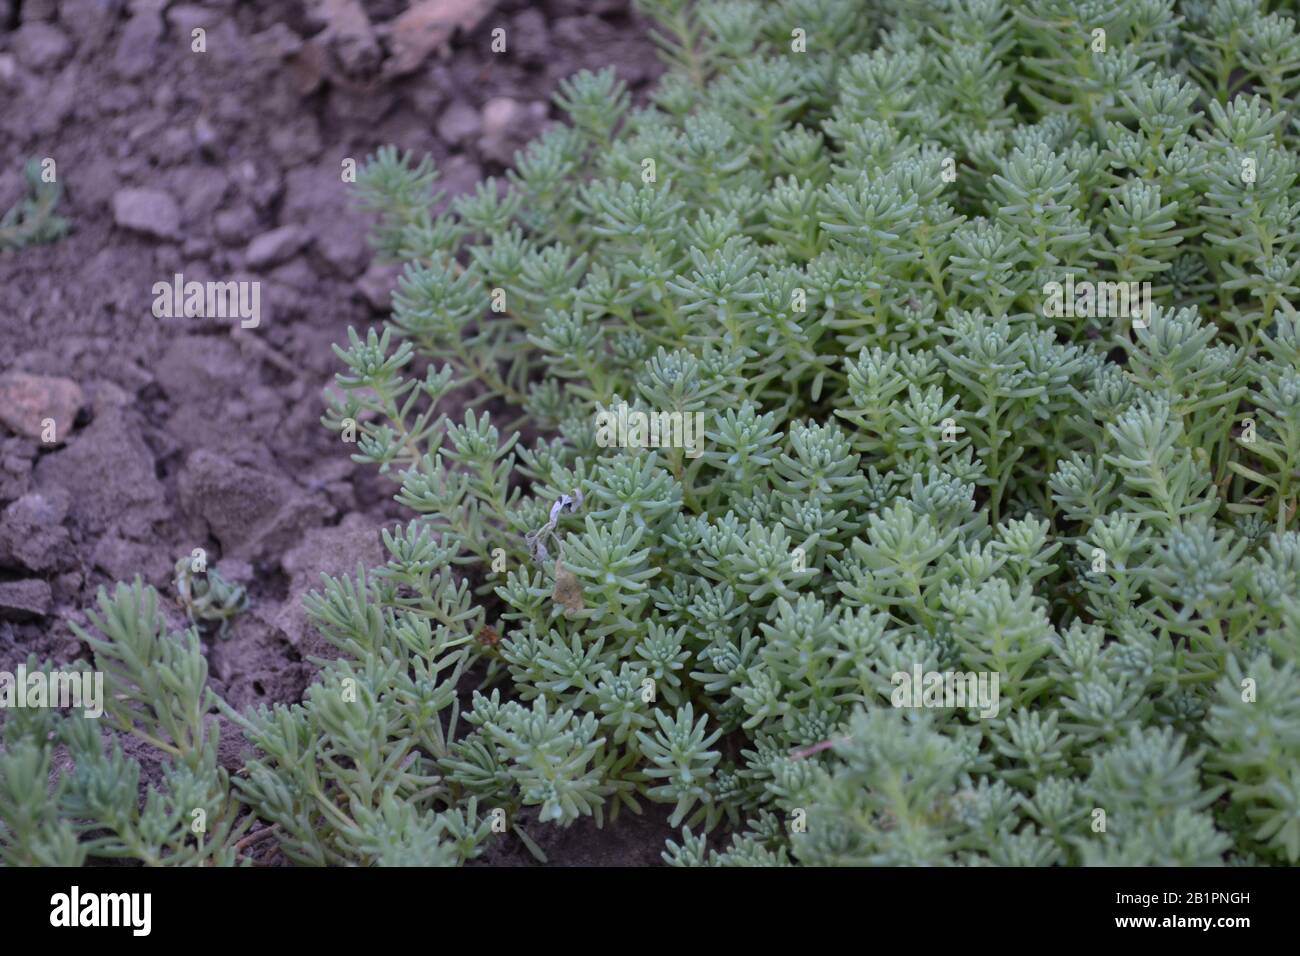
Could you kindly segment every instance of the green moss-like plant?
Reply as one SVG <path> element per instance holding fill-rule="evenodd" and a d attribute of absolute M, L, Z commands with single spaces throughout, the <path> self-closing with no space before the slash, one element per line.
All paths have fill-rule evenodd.
<path fill-rule="evenodd" d="M 62 193 L 62 186 L 56 181 L 46 181 L 40 161 L 30 160 L 24 168 L 24 176 L 31 194 L 20 199 L 0 217 L 0 251 L 15 250 L 32 244 L 53 242 L 62 237 L 69 229 L 68 221 L 56 214 L 56 210 Z"/>
<path fill-rule="evenodd" d="M 507 185 L 490 180 L 440 213 L 433 165 L 381 150 L 358 185 L 378 217 L 377 248 L 406 264 L 385 329 L 351 334 L 326 425 L 358 436 L 354 457 L 392 474 L 415 519 L 385 535 L 388 563 L 352 579 L 329 579 L 307 607 L 340 651 L 301 705 L 236 718 L 260 752 L 235 789 L 296 862 L 458 862 L 524 821 L 562 826 L 664 803 L 683 835 L 663 855 L 678 865 L 1296 863 L 1300 858 L 1300 528 L 1300 353 L 1297 154 L 1300 41 L 1294 21 L 1257 1 L 1076 3 L 646 0 L 671 69 L 639 108 L 610 71 L 571 78 L 555 99 L 566 118 L 520 153 Z M 894 707 L 900 672 L 997 675 L 999 707 Z M 610 422 L 643 414 L 704 422 L 700 439 L 610 447 Z M 1151 307 L 1137 312 L 1099 303 L 1116 283 L 1149 283 Z M 464 704 L 455 687 L 468 674 L 484 685 Z M 474 407 L 452 418 L 442 410 L 468 393 Z M 1063 308 L 1061 288 L 1090 290 Z"/>

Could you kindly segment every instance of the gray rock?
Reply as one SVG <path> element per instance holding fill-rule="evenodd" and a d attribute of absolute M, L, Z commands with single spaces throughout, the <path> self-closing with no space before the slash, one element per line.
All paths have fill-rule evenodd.
<path fill-rule="evenodd" d="M 165 181 L 169 193 L 182 196 L 182 216 L 185 222 L 196 223 L 209 221 L 221 206 L 229 187 L 229 181 L 221 168 L 197 164 L 176 167 L 169 171 Z"/>
<path fill-rule="evenodd" d="M 44 617 L 48 614 L 52 598 L 51 589 L 47 582 L 37 579 L 27 579 L 18 581 L 0 582 L 0 619 L 19 621 Z"/>
<path fill-rule="evenodd" d="M 55 69 L 65 61 L 72 51 L 72 43 L 63 32 L 51 24 L 39 20 L 25 23 L 13 34 L 12 49 L 19 62 L 30 69 L 39 72 Z"/>
<path fill-rule="evenodd" d="M 171 575 L 174 564 L 170 556 L 158 548 L 130 541 L 114 535 L 101 538 L 95 546 L 92 558 L 93 565 L 115 580 L 128 581 L 138 575 L 156 586 L 166 586 L 170 583 Z"/>
<path fill-rule="evenodd" d="M 296 225 L 286 225 L 257 236 L 250 242 L 245 253 L 245 262 L 248 267 L 254 269 L 264 269 L 284 263 L 298 253 L 306 244 L 310 238 L 302 228 Z"/>
<path fill-rule="evenodd" d="M 97 49 L 102 43 L 104 38 L 110 33 L 115 22 L 121 14 L 123 5 L 122 0 L 76 0 L 76 16 L 65 16 L 60 24 L 75 36 L 79 42 L 92 41 Z"/>
<path fill-rule="evenodd" d="M 364 230 L 357 228 L 358 212 L 349 204 L 356 187 L 341 181 L 341 156 L 335 155 L 311 165 L 303 165 L 291 170 L 286 178 L 285 198 L 281 212 L 283 218 L 300 223 L 314 239 L 315 248 L 322 260 L 346 279 L 353 279 L 364 270 L 371 257 L 370 249 L 365 239 Z"/>
<path fill-rule="evenodd" d="M 269 210 L 284 193 L 284 180 L 279 167 L 264 159 L 255 164 L 252 160 L 246 160 L 229 170 L 232 180 L 237 186 L 242 194 L 249 198 L 256 207 L 262 210 Z"/>
<path fill-rule="evenodd" d="M 30 119 L 30 132 L 38 136 L 45 137 L 53 134 L 72 117 L 79 99 L 84 98 L 84 91 L 80 84 L 80 73 L 76 63 L 72 63 L 59 72 L 40 96 L 41 107 Z"/>
<path fill-rule="evenodd" d="M 148 146 L 148 154 L 157 166 L 168 167 L 184 161 L 194 152 L 195 144 L 191 131 L 184 127 L 175 126 L 166 128 L 150 140 Z"/>
<path fill-rule="evenodd" d="M 251 206 L 241 203 L 218 212 L 214 219 L 214 228 L 217 238 L 228 245 L 241 245 L 247 242 L 256 232 L 258 225 L 257 217 Z"/>
<path fill-rule="evenodd" d="M 481 125 L 483 137 L 501 137 L 509 134 L 511 128 L 523 120 L 527 113 L 525 105 L 517 100 L 507 97 L 494 97 L 485 103 L 482 110 Z"/>
<path fill-rule="evenodd" d="M 157 10 L 143 10 L 132 15 L 121 32 L 114 55 L 114 68 L 125 79 L 137 79 L 158 68 L 159 64 L 158 46 L 165 29 L 161 16 Z"/>
<path fill-rule="evenodd" d="M 9 505 L 0 516 L 0 565 L 21 568 L 36 572 L 47 572 L 71 566 L 73 562 L 69 546 L 69 534 L 62 524 L 69 510 L 70 497 L 65 491 L 55 488 L 44 493 L 30 492 Z"/>
<path fill-rule="evenodd" d="M 401 271 L 398 266 L 374 260 L 357 284 L 357 288 L 364 299 L 376 312 L 383 314 L 389 312 L 392 307 L 392 295 Z"/>
<path fill-rule="evenodd" d="M 205 116 L 200 116 L 194 123 L 194 142 L 204 154 L 213 157 L 219 155 L 220 138 L 209 119 Z"/>
<path fill-rule="evenodd" d="M 16 433 L 28 438 L 43 441 L 46 433 L 45 422 L 52 420 L 54 428 L 54 443 L 62 443 L 72 431 L 77 414 L 84 403 L 84 396 L 79 384 L 65 378 L 34 375 L 18 372 L 0 374 L 0 422 Z"/>
<path fill-rule="evenodd" d="M 329 514 L 328 505 L 320 498 L 303 495 L 285 478 L 242 466 L 225 457 L 200 449 L 191 454 L 178 480 L 180 506 L 190 516 L 195 533 L 210 534 L 221 544 L 222 556 L 251 561 L 279 554 L 296 543 L 304 528 L 318 524 Z"/>
<path fill-rule="evenodd" d="M 508 52 L 523 61 L 536 63 L 545 62 L 552 54 L 552 49 L 548 44 L 548 32 L 545 14 L 536 9 L 527 9 L 516 15 L 508 33 Z"/>
<path fill-rule="evenodd" d="M 306 531 L 301 544 L 286 554 L 283 560 L 283 568 L 291 577 L 290 596 L 273 622 L 284 634 L 290 643 L 305 656 L 334 658 L 339 652 L 315 631 L 303 607 L 303 599 L 311 590 L 319 590 L 323 587 L 321 573 L 336 577 L 355 574 L 359 563 L 367 570 L 383 563 L 383 549 L 378 529 L 364 515 L 350 514 L 337 526 Z"/>
<path fill-rule="evenodd" d="M 26 493 L 30 486 L 31 460 L 21 455 L 0 453 L 0 505 L 17 499 Z"/>
<path fill-rule="evenodd" d="M 319 280 L 314 270 L 303 259 L 295 259 L 274 269 L 269 276 L 275 283 L 299 294 L 308 293 L 319 284 Z"/>
<path fill-rule="evenodd" d="M 50 582 L 53 601 L 56 606 L 81 606 L 81 590 L 86 580 L 80 571 L 74 569 L 57 575 Z"/>
<path fill-rule="evenodd" d="M 363 231 L 357 228 L 355 222 L 339 216 L 316 236 L 315 244 L 320 256 L 344 278 L 353 279 L 365 269 L 371 257 L 371 251 L 366 241 Z"/>
<path fill-rule="evenodd" d="M 286 168 L 291 168 L 307 159 L 312 159 L 320 153 L 322 146 L 320 131 L 314 118 L 307 113 L 292 121 L 279 124 L 272 129 L 267 140 L 270 151 Z"/>
<path fill-rule="evenodd" d="M 70 513 L 88 534 L 98 534 L 112 527 L 128 532 L 131 537 L 141 537 L 149 533 L 153 522 L 165 513 L 165 492 L 155 473 L 154 455 L 143 440 L 139 423 L 128 409 L 110 408 L 99 415 L 64 448 L 39 459 L 33 472 L 37 489 L 45 493 L 54 488 L 65 490 L 71 498 Z"/>
<path fill-rule="evenodd" d="M 482 157 L 504 165 L 512 165 L 515 152 L 540 132 L 547 120 L 547 108 L 545 103 L 539 101 L 526 104 L 507 97 L 498 97 L 490 100 L 483 106 L 481 134 L 478 144 Z"/>
<path fill-rule="evenodd" d="M 155 367 L 155 376 L 158 384 L 174 403 L 208 405 L 216 398 L 238 393 L 248 382 L 248 364 L 229 337 L 204 336 L 180 336 L 173 340 Z"/>
<path fill-rule="evenodd" d="M 437 134 L 449 145 L 458 145 L 474 138 L 480 131 L 482 125 L 478 111 L 463 100 L 454 100 L 443 112 L 436 125 Z"/>
<path fill-rule="evenodd" d="M 180 227 L 180 211 L 171 196 L 159 190 L 136 188 L 122 188 L 113 195 L 113 210 L 115 222 L 123 228 L 160 238 L 173 238 L 178 235 Z"/>
<path fill-rule="evenodd" d="M 70 198 L 79 205 L 97 211 L 109 203 L 121 183 L 112 161 L 104 157 L 96 156 L 79 166 Z"/>

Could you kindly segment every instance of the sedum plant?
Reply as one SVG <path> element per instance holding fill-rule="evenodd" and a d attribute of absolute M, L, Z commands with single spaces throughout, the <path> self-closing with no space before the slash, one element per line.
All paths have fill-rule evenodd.
<path fill-rule="evenodd" d="M 0 216 L 0 252 L 19 249 L 33 244 L 53 242 L 64 236 L 70 227 L 69 223 L 56 212 L 62 193 L 62 187 L 52 175 L 47 175 L 47 163 L 49 172 L 54 173 L 53 161 L 32 159 L 24 167 L 25 188 L 30 194 L 20 198 Z"/>
<path fill-rule="evenodd" d="M 307 608 L 340 654 L 300 705 L 231 717 L 259 751 L 230 790 L 299 863 L 464 862 L 498 833 L 516 834 L 538 853 L 536 830 L 661 808 L 676 832 L 662 854 L 671 865 L 1192 865 L 1300 862 L 1300 521 L 1300 259 L 1297 242 L 1300 41 L 1293 18 L 1261 1 L 1078 3 L 643 0 L 670 69 L 640 106 L 610 71 L 570 78 L 554 99 L 564 118 L 521 152 L 508 176 L 444 204 L 433 163 L 381 149 L 358 182 L 380 252 L 404 265 L 388 322 L 335 347 L 344 368 L 323 422 L 393 480 L 412 520 L 384 533 L 387 564 L 323 583 Z M 996 675 L 996 706 L 898 706 L 898 674 Z M 1121 284 L 1140 289 L 1141 307 L 1115 307 Z M 639 419 L 677 424 L 676 433 L 619 425 Z"/>
<path fill-rule="evenodd" d="M 7 709 L 0 755 L 0 860 L 9 865 L 77 866 L 89 859 L 133 859 L 148 865 L 230 865 L 236 862 L 238 842 L 252 821 L 231 791 L 227 771 L 218 764 L 219 730 L 210 717 L 216 697 L 206 685 L 207 667 L 197 632 L 171 633 L 159 611 L 157 592 L 137 581 L 131 586 L 119 584 L 112 595 L 101 588 L 98 610 L 88 614 L 94 633 L 73 625 L 93 655 L 93 671 L 103 675 L 102 718 L 35 707 Z M 163 755 L 158 783 L 141 787 L 141 762 L 125 752 L 118 734 Z M 52 671 L 32 658 L 27 661 L 28 674 Z"/>

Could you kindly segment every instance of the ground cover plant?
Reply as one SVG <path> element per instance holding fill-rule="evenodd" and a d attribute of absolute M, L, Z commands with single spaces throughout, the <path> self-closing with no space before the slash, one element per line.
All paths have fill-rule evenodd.
<path fill-rule="evenodd" d="M 0 758 L 0 859 L 24 864 L 125 856 L 153 863 L 236 863 L 255 825 L 295 864 L 460 864 L 499 839 L 519 839 L 589 817 L 606 826 L 660 802 L 681 834 L 662 853 L 674 865 L 865 864 L 1118 865 L 1294 864 L 1300 857 L 1300 528 L 1300 321 L 1296 315 L 1300 41 L 1293 21 L 1260 2 L 1044 2 L 646 1 L 670 67 L 648 106 L 635 108 L 611 72 L 577 74 L 556 97 L 567 117 L 520 153 L 507 183 L 488 181 L 438 215 L 434 165 L 385 149 L 366 166 L 356 190 L 376 216 L 375 244 L 405 267 L 386 327 L 355 332 L 335 349 L 344 369 L 323 419 L 344 450 L 390 475 L 412 520 L 384 532 L 388 563 L 327 581 L 307 601 L 314 623 L 337 650 L 301 703 L 240 713 L 208 690 L 199 632 L 167 633 L 152 590 L 136 582 L 105 594 L 84 638 L 106 678 L 109 724 L 165 751 L 171 769 L 141 802 L 133 763 L 85 717 L 13 711 Z M 897 675 L 996 676 L 995 701 L 950 706 L 927 679 L 914 702 Z M 218 766 L 214 713 L 236 724 L 258 752 L 237 775 Z M 440 410 L 466 388 L 478 397 L 454 420 Z M 74 765 L 46 792 L 53 760 L 65 751 Z"/>
<path fill-rule="evenodd" d="M 55 241 L 67 231 L 69 224 L 56 213 L 61 190 L 57 181 L 49 177 L 50 168 L 33 159 L 24 167 L 24 178 L 30 193 L 14 204 L 0 216 L 0 251 L 16 249 L 34 243 Z"/>

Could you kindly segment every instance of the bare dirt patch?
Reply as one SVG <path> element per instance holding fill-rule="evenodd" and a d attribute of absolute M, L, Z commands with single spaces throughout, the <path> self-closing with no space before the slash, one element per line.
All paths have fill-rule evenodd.
<path fill-rule="evenodd" d="M 374 261 L 340 166 L 389 143 L 435 157 L 450 196 L 503 169 L 518 148 L 555 117 L 548 98 L 561 79 L 580 69 L 614 65 L 634 90 L 643 90 L 659 69 L 644 28 L 623 0 L 456 2 L 450 29 L 429 0 L 301 0 L 260 6 L 225 0 L 0 0 L 0 211 L 21 196 L 27 159 L 54 158 L 71 233 L 56 242 L 0 253 L 0 398 L 11 415 L 0 410 L 0 670 L 32 654 L 61 663 L 84 654 L 68 623 L 82 620 L 98 586 L 139 575 L 169 595 L 175 559 L 202 546 L 225 577 L 248 588 L 252 607 L 234 621 L 228 640 L 206 637 L 213 686 L 236 706 L 297 701 L 313 675 L 307 658 L 321 651 L 297 604 L 323 571 L 339 573 L 378 558 L 378 528 L 409 517 L 392 501 L 393 488 L 321 426 L 321 392 L 338 369 L 330 344 L 383 319 L 395 272 Z M 260 281 L 263 320 L 254 330 L 227 319 L 154 317 L 152 286 L 178 274 L 201 281 Z M 624 834 L 653 831 L 642 852 L 583 833 L 557 837 L 551 849 L 566 862 L 652 862 L 662 844 L 663 820 L 658 814 Z M 57 442 L 44 441 L 24 402 L 54 409 Z M 508 52 L 491 53 L 492 30 L 505 28 Z"/>

